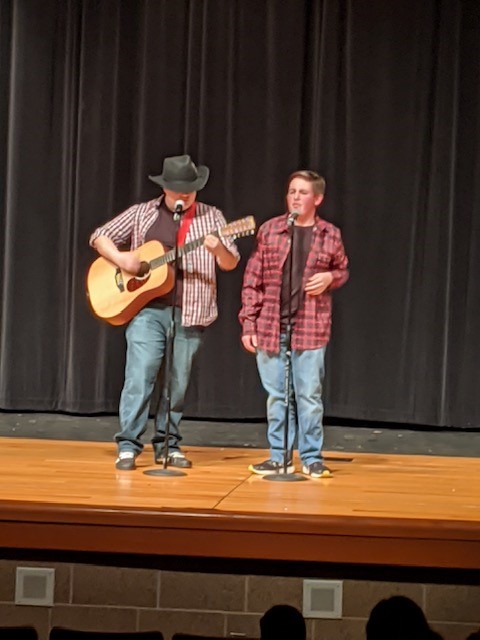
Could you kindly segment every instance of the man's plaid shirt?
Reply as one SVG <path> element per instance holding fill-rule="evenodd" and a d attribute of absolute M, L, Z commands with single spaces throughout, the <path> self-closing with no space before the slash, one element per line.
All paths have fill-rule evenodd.
<path fill-rule="evenodd" d="M 215 259 L 204 246 L 199 246 L 195 250 L 183 257 L 184 282 L 182 308 L 182 326 L 209 326 L 218 316 Z M 101 235 L 108 236 L 116 246 L 128 244 L 133 251 L 144 243 L 146 234 L 157 218 L 163 195 L 158 198 L 132 206 L 102 226 L 96 229 L 90 238 L 90 246 Z M 212 206 L 197 201 L 195 216 L 189 228 L 186 239 L 186 243 L 208 234 L 226 225 L 225 219 L 221 211 Z M 221 237 L 221 241 L 232 254 L 239 258 L 238 251 L 232 239 Z"/>
<path fill-rule="evenodd" d="M 288 214 L 283 214 L 264 223 L 258 231 L 256 247 L 249 260 L 245 271 L 242 294 L 242 307 L 238 316 L 243 328 L 243 335 L 257 335 L 259 349 L 267 352 L 278 353 L 280 349 L 280 304 L 283 269 L 290 247 L 290 239 L 287 224 Z M 321 348 L 326 345 L 330 337 L 332 304 L 331 291 L 343 285 L 348 280 L 348 260 L 346 256 L 339 229 L 332 224 L 317 217 L 313 229 L 311 246 L 303 276 L 302 290 L 308 279 L 316 273 L 329 271 L 333 277 L 332 283 L 324 293 L 318 296 L 303 295 L 297 315 L 292 337 L 292 348 L 296 350 L 308 350 Z"/>

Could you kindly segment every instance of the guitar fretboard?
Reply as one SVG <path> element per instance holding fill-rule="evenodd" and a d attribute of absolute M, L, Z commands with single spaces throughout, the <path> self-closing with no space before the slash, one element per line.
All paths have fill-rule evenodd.
<path fill-rule="evenodd" d="M 167 252 L 161 256 L 150 261 L 150 267 L 152 270 L 175 260 L 175 249 L 172 249 Z M 185 255 L 196 248 L 202 245 L 206 236 L 202 236 L 179 247 L 178 248 L 178 254 L 179 258 Z M 219 231 L 212 231 L 207 235 L 211 235 L 219 237 Z"/>

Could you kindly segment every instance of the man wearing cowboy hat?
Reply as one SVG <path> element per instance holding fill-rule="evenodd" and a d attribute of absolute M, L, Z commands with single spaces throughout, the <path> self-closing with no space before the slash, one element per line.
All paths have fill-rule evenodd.
<path fill-rule="evenodd" d="M 203 245 L 186 255 L 179 265 L 175 301 L 172 292 L 153 301 L 141 310 L 130 322 L 126 330 L 127 352 L 124 383 L 119 406 L 120 431 L 114 436 L 118 447 L 117 470 L 134 470 L 136 458 L 143 449 L 141 438 L 146 430 L 152 394 L 163 359 L 173 306 L 175 307 L 176 333 L 171 375 L 168 459 L 169 465 L 184 468 L 192 466 L 179 447 L 180 440 L 179 427 L 193 360 L 201 344 L 203 329 L 217 318 L 216 281 L 215 264 L 227 271 L 235 268 L 240 257 L 233 241 L 208 234 L 212 231 L 227 224 L 223 215 L 217 208 L 196 201 L 197 192 L 205 186 L 209 176 L 209 169 L 205 166 L 196 166 L 188 155 L 165 158 L 161 175 L 148 177 L 163 189 L 163 194 L 153 200 L 132 206 L 96 230 L 90 238 L 90 244 L 104 257 L 126 271 L 136 276 L 142 266 L 135 250 L 149 240 L 159 240 L 167 249 L 174 246 L 178 235 L 179 243 L 186 242 L 205 236 Z M 163 457 L 165 444 L 166 390 L 162 388 L 159 410 L 156 415 L 154 446 L 157 461 Z M 183 214 L 179 231 L 172 212 L 179 207 L 180 200 Z M 129 243 L 130 251 L 120 251 L 118 247 Z"/>

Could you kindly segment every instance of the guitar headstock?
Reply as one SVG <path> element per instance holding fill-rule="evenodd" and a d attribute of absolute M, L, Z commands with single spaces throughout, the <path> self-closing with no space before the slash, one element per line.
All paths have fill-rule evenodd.
<path fill-rule="evenodd" d="M 251 235 L 255 232 L 256 224 L 255 220 L 253 216 L 248 216 L 230 223 L 223 227 L 220 231 L 220 235 L 223 237 L 229 237 L 233 239 L 246 236 Z"/>

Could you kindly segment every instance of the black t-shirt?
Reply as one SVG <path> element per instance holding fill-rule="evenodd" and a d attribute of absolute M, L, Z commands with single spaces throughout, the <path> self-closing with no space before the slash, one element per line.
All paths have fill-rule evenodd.
<path fill-rule="evenodd" d="M 293 258 L 292 269 L 291 294 L 291 310 L 292 324 L 294 325 L 297 312 L 303 300 L 305 294 L 302 288 L 302 281 L 305 268 L 312 241 L 313 225 L 305 227 L 295 225 L 292 229 Z M 288 323 L 289 305 L 289 276 L 290 264 L 292 257 L 292 251 L 290 251 L 284 265 L 283 272 L 280 307 L 280 322 L 281 332 L 285 332 Z"/>
<path fill-rule="evenodd" d="M 160 241 L 164 245 L 165 251 L 172 249 L 175 245 L 177 230 L 179 223 L 175 222 L 173 218 L 173 213 L 166 206 L 163 200 L 159 207 L 159 214 L 155 221 L 148 230 L 145 237 L 145 242 L 152 240 Z M 180 259 L 179 263 L 175 306 L 182 308 L 183 280 L 183 272 Z M 150 302 L 148 306 L 154 306 L 158 304 L 171 306 L 173 303 L 173 289 L 163 296 L 156 298 Z M 174 268 L 173 262 L 169 265 Z"/>

